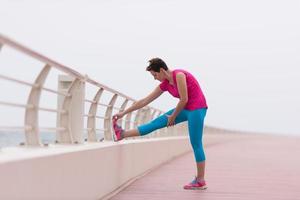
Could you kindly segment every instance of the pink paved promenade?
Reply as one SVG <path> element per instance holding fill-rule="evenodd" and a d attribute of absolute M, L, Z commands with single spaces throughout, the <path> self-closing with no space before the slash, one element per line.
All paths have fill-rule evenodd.
<path fill-rule="evenodd" d="M 176 199 L 187 200 L 191 199 L 200 200 L 258 200 L 292 200 L 300 199 L 300 138 L 279 136 L 247 135 L 236 134 L 210 135 L 206 134 L 205 138 L 207 162 L 206 178 L 208 185 L 208 189 L 204 191 L 187 191 L 182 189 L 183 185 L 192 179 L 195 172 L 194 162 L 192 153 L 186 154 L 172 161 L 161 166 L 142 177 L 111 198 L 113 200 L 170 200 Z"/>

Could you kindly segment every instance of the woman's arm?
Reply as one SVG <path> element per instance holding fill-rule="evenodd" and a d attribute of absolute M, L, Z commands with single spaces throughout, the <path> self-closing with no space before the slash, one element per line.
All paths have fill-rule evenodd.
<path fill-rule="evenodd" d="M 179 93 L 180 99 L 172 115 L 168 116 L 168 122 L 167 126 L 171 126 L 174 125 L 175 121 L 175 120 L 177 116 L 186 105 L 188 101 L 188 95 L 187 88 L 186 77 L 184 73 L 180 72 L 176 74 L 176 78 L 178 91 Z"/>
<path fill-rule="evenodd" d="M 124 111 L 117 114 L 113 116 L 114 118 L 117 117 L 117 119 L 121 118 L 128 113 L 132 112 L 141 108 L 147 105 L 154 100 L 160 96 L 163 92 L 158 85 L 148 96 L 140 100 L 139 100 L 133 104 L 133 105 L 126 109 Z"/>

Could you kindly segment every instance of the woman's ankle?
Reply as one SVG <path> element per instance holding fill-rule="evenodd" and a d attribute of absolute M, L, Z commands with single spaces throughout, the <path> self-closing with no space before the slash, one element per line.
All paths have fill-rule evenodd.
<path fill-rule="evenodd" d="M 202 177 L 196 176 L 196 180 L 199 182 L 205 182 L 205 181 L 204 177 Z"/>

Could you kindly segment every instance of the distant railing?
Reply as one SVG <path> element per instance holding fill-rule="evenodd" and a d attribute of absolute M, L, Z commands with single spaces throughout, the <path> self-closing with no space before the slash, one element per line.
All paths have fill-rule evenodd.
<path fill-rule="evenodd" d="M 84 97 L 84 103 L 90 103 L 90 108 L 88 113 L 83 112 L 82 116 L 77 116 L 82 122 L 85 117 L 87 121 L 87 126 L 83 130 L 87 131 L 87 142 L 97 142 L 96 131 L 102 131 L 104 134 L 104 140 L 112 140 L 111 120 L 112 116 L 115 111 L 123 111 L 131 101 L 133 104 L 136 100 L 109 87 L 99 83 L 91 78 L 76 71 L 28 48 L 0 34 L 0 51 L 6 46 L 34 59 L 44 63 L 44 66 L 36 78 L 34 82 L 28 82 L 4 75 L 0 75 L 0 79 L 31 87 L 26 104 L 20 104 L 12 102 L 0 101 L 0 105 L 4 106 L 25 108 L 24 125 L 22 126 L 4 126 L 0 127 L 0 130 L 11 131 L 24 131 L 25 135 L 25 144 L 32 146 L 40 146 L 41 144 L 40 132 L 45 131 L 56 132 L 58 136 L 56 142 L 59 143 L 82 143 L 78 136 L 74 135 L 75 130 L 72 130 L 72 124 L 77 123 L 71 120 L 70 113 L 72 112 L 72 108 L 71 104 L 79 89 L 85 88 L 85 84 L 87 83 L 97 87 L 98 89 L 93 99 L 87 99 Z M 135 116 L 131 113 L 127 114 L 124 118 L 125 129 L 135 127 L 139 124 L 150 120 L 163 113 L 161 110 L 150 107 L 144 107 L 136 112 Z M 44 84 L 52 67 L 64 73 L 73 78 L 72 82 L 65 92 L 60 91 L 47 88 Z M 59 109 L 55 109 L 40 107 L 40 99 L 42 91 L 46 91 L 63 97 L 62 103 Z M 53 112 L 57 115 L 58 122 L 56 127 L 40 127 L 38 113 L 40 111 Z M 112 93 L 112 96 L 108 104 L 102 103 L 100 102 L 103 91 Z M 106 109 L 104 116 L 97 115 L 97 110 L 100 105 Z M 167 135 L 184 135 L 186 133 L 184 132 L 175 131 L 175 129 L 170 128 L 171 132 Z M 96 119 L 102 119 L 104 128 L 100 129 L 96 127 Z M 116 98 L 122 98 L 124 103 L 119 107 L 115 106 Z M 164 134 L 152 134 L 156 136 L 166 135 L 166 130 L 161 132 Z"/>

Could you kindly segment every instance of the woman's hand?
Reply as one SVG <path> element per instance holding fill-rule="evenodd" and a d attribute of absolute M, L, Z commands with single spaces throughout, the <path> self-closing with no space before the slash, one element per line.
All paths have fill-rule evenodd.
<path fill-rule="evenodd" d="M 123 117 L 124 116 L 124 112 L 120 112 L 118 113 L 114 115 L 113 114 L 113 119 L 116 119 L 117 120 Z"/>
<path fill-rule="evenodd" d="M 175 118 L 177 118 L 173 116 L 175 115 L 166 115 L 168 119 L 167 126 L 167 127 L 172 126 L 176 125 L 175 124 Z"/>

